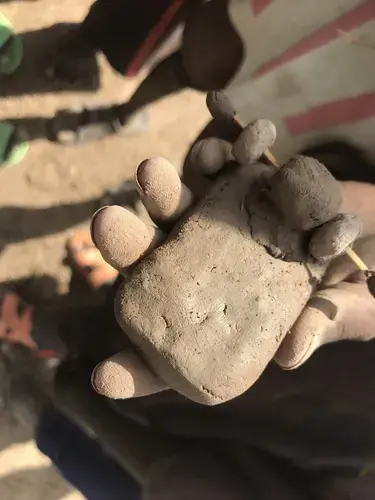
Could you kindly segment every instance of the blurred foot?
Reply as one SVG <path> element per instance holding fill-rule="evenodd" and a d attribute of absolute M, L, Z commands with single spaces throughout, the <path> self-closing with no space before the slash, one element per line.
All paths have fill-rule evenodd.
<path fill-rule="evenodd" d="M 131 135 L 144 133 L 147 129 L 147 112 L 145 110 L 133 115 L 128 113 L 126 104 L 109 106 L 86 108 L 78 110 L 63 110 L 57 111 L 55 115 L 47 124 L 47 135 L 49 140 L 67 145 L 78 145 L 93 141 L 97 141 L 114 134 Z"/>
<path fill-rule="evenodd" d="M 33 339 L 31 334 L 32 328 L 32 322 L 33 310 L 32 306 L 28 305 L 15 293 L 4 288 L 0 288 L 0 338 L 7 342 L 16 343 L 21 344 L 29 349 L 36 350 L 38 346 Z"/>
<path fill-rule="evenodd" d="M 90 80 L 92 87 L 99 88 L 99 70 L 96 55 L 96 50 L 88 44 L 84 37 L 80 28 L 80 24 L 55 25 L 55 27 L 59 29 L 64 26 L 64 31 L 58 39 L 47 57 L 47 63 L 45 69 L 45 75 L 48 80 L 56 80 L 73 84 L 82 80 Z"/>
<path fill-rule="evenodd" d="M 104 261 L 99 251 L 93 243 L 89 230 L 83 230 L 76 233 L 73 237 L 69 239 L 67 245 L 68 255 L 74 266 L 85 278 L 87 282 L 93 290 L 97 290 L 104 286 L 109 286 L 113 284 L 119 274 L 114 268 Z"/>

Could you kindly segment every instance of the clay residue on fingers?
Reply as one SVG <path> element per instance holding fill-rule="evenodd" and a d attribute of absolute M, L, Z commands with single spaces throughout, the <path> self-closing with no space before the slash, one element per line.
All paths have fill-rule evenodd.
<path fill-rule="evenodd" d="M 137 186 L 143 202 L 151 216 L 155 221 L 171 222 L 176 220 L 189 208 L 193 201 L 193 196 L 191 192 L 181 181 L 175 169 L 166 159 L 159 157 L 146 160 L 139 165 L 136 172 L 136 178 Z"/>
<path fill-rule="evenodd" d="M 93 222 L 92 231 L 95 242 L 104 259 L 116 269 L 120 270 L 135 263 L 146 251 L 149 247 L 152 240 L 152 230 L 147 227 L 135 214 L 124 208 L 119 206 L 109 206 L 97 213 Z"/>
<path fill-rule="evenodd" d="M 333 218 L 338 212 L 341 201 L 340 185 L 323 165 L 313 158 L 297 156 L 275 173 L 270 182 L 270 197 L 277 209 L 281 212 L 286 224 L 295 229 L 308 230 L 317 227 Z"/>
<path fill-rule="evenodd" d="M 92 374 L 92 384 L 94 389 L 100 394 L 112 399 L 127 399 L 133 397 L 140 397 L 152 394 L 166 389 L 166 384 L 153 374 L 140 358 L 136 354 L 131 351 L 124 351 L 113 356 L 109 359 L 97 365 Z"/>

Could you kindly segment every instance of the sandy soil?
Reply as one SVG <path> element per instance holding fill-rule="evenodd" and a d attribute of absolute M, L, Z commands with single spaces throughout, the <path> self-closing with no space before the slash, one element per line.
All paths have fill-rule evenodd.
<path fill-rule="evenodd" d="M 162 101 L 149 108 L 149 131 L 144 135 L 111 138 L 104 141 L 79 147 L 62 147 L 38 138 L 32 142 L 30 151 L 24 162 L 16 168 L 1 171 L 0 198 L 0 243 L 3 248 L 0 261 L 0 282 L 31 277 L 35 301 L 47 300 L 56 292 L 65 293 L 69 286 L 71 271 L 64 263 L 66 238 L 79 226 L 87 224 L 90 216 L 97 207 L 104 192 L 131 177 L 138 162 L 148 156 L 163 155 L 179 166 L 189 144 L 207 121 L 208 115 L 203 104 L 204 96 L 188 91 Z M 49 117 L 58 109 L 125 100 L 136 83 L 118 78 L 103 61 L 101 92 L 84 92 L 76 88 L 61 89 L 41 78 L 40 66 L 48 41 L 48 33 L 43 30 L 55 23 L 77 21 L 81 20 L 91 2 L 87 0 L 46 0 L 15 2 L 0 0 L 0 8 L 12 21 L 18 33 L 23 33 L 25 38 L 25 57 L 23 66 L 14 76 L 0 81 L 0 119 L 11 118 Z M 42 500 L 75 499 L 82 497 L 70 489 L 51 467 L 48 461 L 38 453 L 32 442 L 32 429 L 21 427 L 8 418 L 0 417 L 0 498 L 8 500 Z"/>

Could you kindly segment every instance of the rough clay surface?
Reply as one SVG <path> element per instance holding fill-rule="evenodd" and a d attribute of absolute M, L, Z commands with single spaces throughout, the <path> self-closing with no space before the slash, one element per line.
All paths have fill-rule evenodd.
<path fill-rule="evenodd" d="M 305 232 L 296 230 L 285 225 L 280 213 L 270 201 L 269 196 L 269 184 L 275 173 L 275 167 L 265 165 L 257 180 L 250 185 L 245 201 L 245 206 L 249 216 L 249 222 L 251 234 L 254 240 L 266 248 L 273 257 L 283 259 L 289 261 L 304 261 L 307 253 L 309 235 Z"/>
<path fill-rule="evenodd" d="M 316 160 L 308 157 L 297 156 L 276 172 L 271 181 L 270 195 L 276 207 L 291 227 L 302 230 L 309 230 L 326 222 L 336 215 L 341 201 L 340 186 L 325 167 Z M 317 200 L 322 200 L 318 204 Z"/>
<path fill-rule="evenodd" d="M 238 168 L 236 173 L 220 177 L 210 192 L 175 229 L 168 242 L 134 267 L 132 275 L 121 290 L 116 313 L 118 320 L 135 344 L 140 347 L 149 365 L 169 385 L 190 399 L 206 404 L 217 404 L 238 396 L 254 383 L 272 358 L 285 335 L 297 318 L 310 296 L 315 282 L 320 279 L 325 267 L 311 261 L 306 263 L 292 262 L 274 258 L 267 249 L 252 238 L 249 224 L 251 217 L 246 208 L 246 199 L 252 186 L 259 182 L 270 169 L 260 164 Z M 261 204 L 251 209 L 263 210 Z"/>

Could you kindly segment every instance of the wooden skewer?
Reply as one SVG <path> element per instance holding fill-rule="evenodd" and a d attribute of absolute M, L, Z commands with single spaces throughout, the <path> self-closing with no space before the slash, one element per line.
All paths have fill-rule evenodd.
<path fill-rule="evenodd" d="M 213 118 L 221 120 L 230 120 L 237 124 L 242 130 L 247 126 L 238 115 L 227 96 L 223 92 L 215 91 L 207 94 L 206 104 Z M 353 248 L 349 247 L 345 251 L 346 254 L 361 271 L 366 272 L 368 276 L 373 274 L 368 267 L 358 255 Z M 281 166 L 273 154 L 267 149 L 263 154 L 272 165 L 273 165 L 280 170 Z"/>
<path fill-rule="evenodd" d="M 369 271 L 369 268 L 368 267 L 354 250 L 350 247 L 348 247 L 345 252 L 348 256 L 356 265 L 361 271 L 365 272 Z"/>

